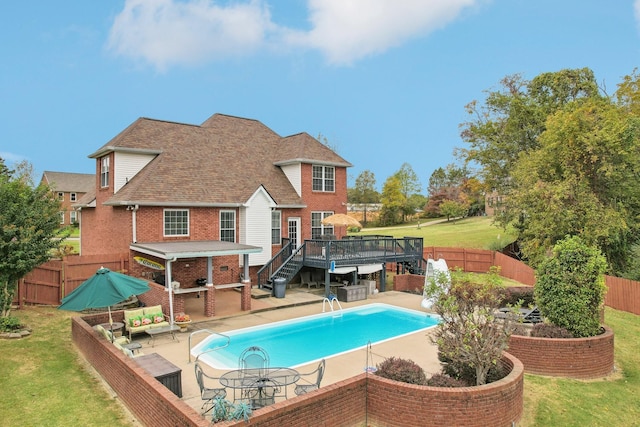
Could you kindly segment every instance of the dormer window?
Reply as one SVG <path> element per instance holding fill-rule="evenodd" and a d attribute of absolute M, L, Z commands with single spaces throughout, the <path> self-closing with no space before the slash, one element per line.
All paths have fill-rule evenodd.
<path fill-rule="evenodd" d="M 320 166 L 314 165 L 312 172 L 312 191 L 329 192 L 335 192 L 335 168 L 331 166 Z"/>

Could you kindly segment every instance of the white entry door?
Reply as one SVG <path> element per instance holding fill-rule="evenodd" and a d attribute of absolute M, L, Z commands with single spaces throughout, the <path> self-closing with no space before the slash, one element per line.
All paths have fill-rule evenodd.
<path fill-rule="evenodd" d="M 300 218 L 288 218 L 288 236 L 294 249 L 298 248 L 301 244 L 300 239 L 301 232 L 300 227 Z"/>

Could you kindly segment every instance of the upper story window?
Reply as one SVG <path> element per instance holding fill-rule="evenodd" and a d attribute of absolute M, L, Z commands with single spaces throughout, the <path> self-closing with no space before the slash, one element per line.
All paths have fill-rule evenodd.
<path fill-rule="evenodd" d="M 101 168 L 100 177 L 101 187 L 104 188 L 109 186 L 109 178 L 110 164 L 109 160 L 110 160 L 108 156 L 104 156 L 106 157 L 101 158 Z"/>
<path fill-rule="evenodd" d="M 318 166 L 314 165 L 312 171 L 312 191 L 335 192 L 335 168 L 331 166 Z"/>
<path fill-rule="evenodd" d="M 311 229 L 312 233 L 311 238 L 316 239 L 320 238 L 320 236 L 330 234 L 334 234 L 334 229 L 332 225 L 324 225 L 321 221 L 325 218 L 335 213 L 331 211 L 326 211 L 324 212 L 311 212 Z"/>
<path fill-rule="evenodd" d="M 281 211 L 271 211 L 271 231 L 272 229 L 271 236 L 272 236 L 271 241 L 272 244 L 276 245 L 281 243 Z"/>
<path fill-rule="evenodd" d="M 77 194 L 75 193 L 70 193 L 70 201 L 75 202 L 77 199 Z"/>
<path fill-rule="evenodd" d="M 164 209 L 164 236 L 189 236 L 189 211 L 186 209 Z"/>
<path fill-rule="evenodd" d="M 57 194 L 58 196 L 58 200 L 62 200 L 60 201 L 64 200 L 64 192 L 59 192 Z"/>
<path fill-rule="evenodd" d="M 236 240 L 236 232 L 235 228 L 236 224 L 236 211 L 220 211 L 220 241 L 235 242 Z"/>

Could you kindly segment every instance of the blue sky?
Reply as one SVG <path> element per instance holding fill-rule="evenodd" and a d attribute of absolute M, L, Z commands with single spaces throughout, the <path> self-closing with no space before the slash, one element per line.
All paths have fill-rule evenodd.
<path fill-rule="evenodd" d="M 431 172 L 454 161 L 453 148 L 463 146 L 458 126 L 468 118 L 463 107 L 472 100 L 483 100 L 485 91 L 496 87 L 504 76 L 519 73 L 529 80 L 541 73 L 589 66 L 609 94 L 638 64 L 640 45 L 640 0 L 373 0 L 121 0 L 99 1 L 73 0 L 4 2 L 0 7 L 0 155 L 9 166 L 24 159 L 32 163 L 38 181 L 43 171 L 94 173 L 96 164 L 88 156 L 141 116 L 198 125 L 216 112 L 256 119 L 283 136 L 305 131 L 315 137 L 322 134 L 353 167 L 349 172 L 351 186 L 358 174 L 367 169 L 375 173 L 378 188 L 406 162 L 417 172 L 425 194 Z"/>

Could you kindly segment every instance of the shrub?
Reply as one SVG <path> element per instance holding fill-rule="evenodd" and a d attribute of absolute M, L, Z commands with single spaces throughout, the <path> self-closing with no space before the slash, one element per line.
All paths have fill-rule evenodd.
<path fill-rule="evenodd" d="M 534 288 L 530 286 L 513 286 L 505 289 L 504 297 L 501 303 L 502 306 L 514 306 L 518 305 L 520 306 L 527 307 L 535 305 L 534 298 Z"/>
<path fill-rule="evenodd" d="M 377 370 L 375 374 L 382 377 L 411 384 L 422 385 L 426 385 L 426 376 L 423 369 L 413 361 L 400 358 L 392 357 L 386 359 L 381 363 L 377 365 Z"/>
<path fill-rule="evenodd" d="M 566 328 L 550 324 L 539 323 L 535 325 L 532 329 L 530 333 L 530 337 L 547 338 L 573 338 L 573 334 L 568 330 Z"/>
<path fill-rule="evenodd" d="M 11 316 L 6 317 L 0 317 L 0 332 L 12 332 L 22 328 L 22 326 L 18 318 Z"/>
<path fill-rule="evenodd" d="M 459 379 L 453 378 L 445 374 L 439 373 L 435 374 L 428 379 L 426 385 L 436 387 L 452 387 L 450 388 L 459 387 L 465 387 L 470 385 L 464 381 Z"/>
<path fill-rule="evenodd" d="M 600 319 L 599 312 L 603 304 L 605 295 L 604 274 L 606 267 L 606 261 L 600 250 L 595 247 L 586 245 L 579 236 L 567 237 L 556 244 L 553 249 L 553 256 L 542 261 L 537 271 L 536 284 L 534 288 L 535 301 L 539 308 L 542 315 L 552 324 L 563 327 L 572 333 L 574 337 L 586 337 L 598 335 L 600 328 Z"/>
<path fill-rule="evenodd" d="M 457 271 L 452 272 L 450 287 L 439 287 L 432 284 L 425 287 L 425 293 L 435 301 L 434 310 L 443 318 L 431 338 L 434 343 L 438 345 L 442 360 L 446 360 L 445 373 L 451 373 L 453 377 L 474 379 L 476 385 L 485 384 L 489 378 L 489 372 L 497 367 L 503 351 L 507 349 L 509 337 L 516 323 L 511 315 L 499 320 L 496 314 L 504 297 L 498 268 L 492 267 L 486 281 L 478 281 L 474 275 Z"/>

